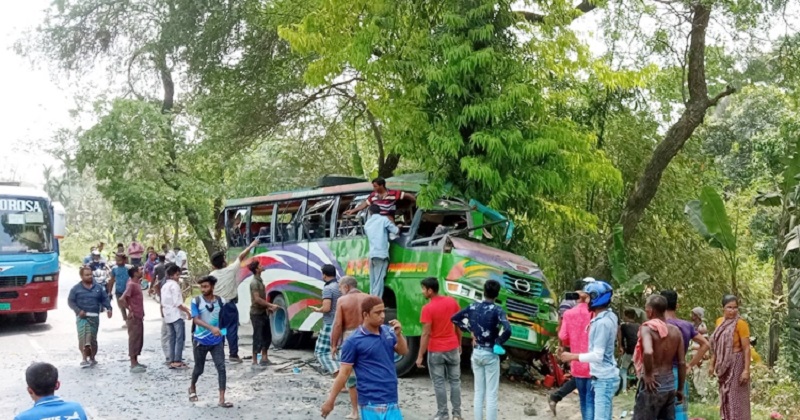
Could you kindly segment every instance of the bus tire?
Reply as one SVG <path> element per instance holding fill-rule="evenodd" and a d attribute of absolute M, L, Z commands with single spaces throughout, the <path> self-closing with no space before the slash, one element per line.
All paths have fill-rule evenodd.
<path fill-rule="evenodd" d="M 416 357 L 419 351 L 420 345 L 420 337 L 405 337 L 408 345 L 408 352 L 405 356 L 401 356 L 395 353 L 395 366 L 398 377 L 403 377 L 413 372 L 416 368 Z M 390 320 L 397 319 L 397 308 L 385 308 L 385 322 L 387 325 Z"/>
<path fill-rule="evenodd" d="M 280 308 L 274 312 L 269 316 L 272 336 L 272 345 L 279 349 L 291 349 L 295 347 L 300 336 L 298 332 L 292 331 L 289 320 L 288 311 L 288 305 L 283 295 L 276 295 L 272 302 Z"/>
<path fill-rule="evenodd" d="M 48 312 L 44 311 L 46 312 L 39 312 L 33 313 L 33 318 L 35 323 L 39 323 L 39 324 L 47 322 Z"/>

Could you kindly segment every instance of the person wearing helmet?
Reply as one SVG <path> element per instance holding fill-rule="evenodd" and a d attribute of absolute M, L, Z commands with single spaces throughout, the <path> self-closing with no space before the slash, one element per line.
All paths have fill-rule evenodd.
<path fill-rule="evenodd" d="M 106 270 L 106 261 L 102 257 L 100 251 L 94 249 L 90 255 L 90 261 L 86 265 L 90 267 L 92 271 L 99 270 Z"/>
<path fill-rule="evenodd" d="M 613 410 L 612 403 L 613 397 L 618 388 L 620 379 L 615 357 L 615 345 L 618 322 L 618 317 L 609 309 L 613 294 L 613 289 L 606 281 L 588 282 L 584 288 L 584 292 L 589 296 L 589 308 L 594 314 L 589 326 L 589 352 L 580 354 L 568 352 L 561 353 L 561 359 L 566 362 L 577 361 L 589 363 L 594 393 L 594 420 L 611 420 Z"/>

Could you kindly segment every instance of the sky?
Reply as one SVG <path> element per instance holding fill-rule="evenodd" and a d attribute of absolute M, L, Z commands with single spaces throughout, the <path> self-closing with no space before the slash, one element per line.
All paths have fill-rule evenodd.
<path fill-rule="evenodd" d="M 58 86 L 52 80 L 46 68 L 35 68 L 28 59 L 19 56 L 13 50 L 13 45 L 22 35 L 23 31 L 34 27 L 43 20 L 43 10 L 50 4 L 50 0 L 26 0 L 5 4 L 0 15 L 0 63 L 3 63 L 0 79 L 0 94 L 4 99 L 0 104 L 0 181 L 7 180 L 21 181 L 40 186 L 44 183 L 43 171 L 46 165 L 56 165 L 56 160 L 42 151 L 43 141 L 49 138 L 55 130 L 70 124 L 69 110 L 73 104 L 68 87 Z"/>

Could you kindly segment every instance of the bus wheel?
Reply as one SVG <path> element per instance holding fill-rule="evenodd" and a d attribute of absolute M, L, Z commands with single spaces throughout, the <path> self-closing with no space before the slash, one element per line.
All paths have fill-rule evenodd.
<path fill-rule="evenodd" d="M 289 320 L 288 309 L 288 305 L 285 299 L 282 295 L 277 295 L 272 302 L 280 308 L 270 315 L 270 324 L 272 336 L 272 344 L 279 349 L 288 349 L 292 348 L 296 345 L 298 333 L 292 331 Z"/>
<path fill-rule="evenodd" d="M 47 319 L 48 315 L 48 312 L 44 311 L 46 312 L 38 312 L 33 314 L 34 322 L 37 323 L 45 323 Z"/>

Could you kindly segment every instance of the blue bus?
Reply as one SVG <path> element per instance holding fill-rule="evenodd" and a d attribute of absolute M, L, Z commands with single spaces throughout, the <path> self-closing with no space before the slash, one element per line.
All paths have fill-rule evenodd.
<path fill-rule="evenodd" d="M 0 315 L 13 314 L 32 314 L 34 321 L 43 324 L 47 319 L 47 311 L 56 309 L 58 293 L 58 281 L 60 268 L 58 239 L 64 237 L 66 220 L 63 206 L 56 202 L 52 202 L 45 192 L 35 188 L 22 186 L 17 183 L 0 183 Z"/>

